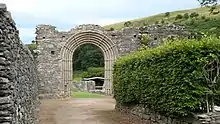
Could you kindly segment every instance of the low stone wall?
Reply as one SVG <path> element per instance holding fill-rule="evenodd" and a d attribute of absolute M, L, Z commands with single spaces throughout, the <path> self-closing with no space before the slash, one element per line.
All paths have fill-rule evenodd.
<path fill-rule="evenodd" d="M 118 104 L 116 104 L 115 109 L 121 112 L 136 116 L 142 118 L 140 119 L 148 120 L 149 122 L 149 124 L 220 124 L 220 113 L 211 113 L 199 115 L 195 115 L 194 117 L 188 118 L 179 119 L 175 119 L 168 117 L 163 116 L 158 113 L 153 111 L 148 108 L 147 108 L 143 105 L 129 106 L 125 106 Z"/>
<path fill-rule="evenodd" d="M 16 28 L 15 23 L 12 19 L 10 14 L 7 10 L 6 5 L 0 3 L 0 124 L 38 124 L 38 107 L 39 103 L 38 98 L 38 78 L 36 68 L 33 57 L 28 49 L 22 43 L 19 38 L 19 34 Z"/>

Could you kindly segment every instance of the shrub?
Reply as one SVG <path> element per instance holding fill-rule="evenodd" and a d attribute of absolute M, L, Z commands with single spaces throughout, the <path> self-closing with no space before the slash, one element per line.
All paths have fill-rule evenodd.
<path fill-rule="evenodd" d="M 216 11 L 211 14 L 216 15 L 220 13 L 220 11 Z"/>
<path fill-rule="evenodd" d="M 38 54 L 34 51 L 37 49 L 37 45 L 33 40 L 31 44 L 27 44 L 27 46 L 34 58 L 36 58 Z"/>
<path fill-rule="evenodd" d="M 170 12 L 166 12 L 165 15 L 165 17 L 169 17 L 170 16 Z"/>
<path fill-rule="evenodd" d="M 212 14 L 216 8 L 216 6 L 211 6 L 210 10 L 209 8 L 210 14 Z"/>
<path fill-rule="evenodd" d="M 117 60 L 114 65 L 114 74 L 113 72 L 114 82 L 113 84 L 114 88 L 114 97 L 118 103 L 126 105 L 139 104 L 143 104 L 152 110 L 156 111 L 164 115 L 171 117 L 178 117 L 187 116 L 195 112 L 201 112 L 205 110 L 205 91 L 211 90 L 207 84 L 206 80 L 204 76 L 204 72 L 203 67 L 210 61 L 214 60 L 214 56 L 220 59 L 220 40 L 215 37 L 208 37 L 198 41 L 193 39 L 189 40 L 181 40 L 165 44 L 156 48 L 144 50 L 130 54 Z M 219 98 L 220 94 L 220 83 L 218 79 L 215 95 L 216 104 L 220 104 Z M 203 109 L 199 108 L 202 107 Z"/>
<path fill-rule="evenodd" d="M 124 23 L 124 27 L 128 27 L 132 26 L 132 25 L 131 21 L 128 21 Z"/>
<path fill-rule="evenodd" d="M 182 15 L 178 14 L 175 19 L 176 20 L 182 19 L 184 17 Z"/>
<path fill-rule="evenodd" d="M 161 23 L 162 24 L 166 23 L 165 22 L 162 18 Z"/>
<path fill-rule="evenodd" d="M 159 21 L 155 21 L 155 24 L 159 24 Z"/>
<path fill-rule="evenodd" d="M 190 14 L 190 17 L 193 18 L 198 17 L 200 15 L 198 13 L 194 12 Z"/>
<path fill-rule="evenodd" d="M 141 43 L 143 45 L 148 45 L 148 44 L 151 40 L 150 36 L 147 34 L 142 34 Z"/>
<path fill-rule="evenodd" d="M 104 77 L 104 68 L 102 67 L 92 67 L 88 68 L 87 72 L 84 72 L 82 75 L 83 78 L 96 77 Z"/>
<path fill-rule="evenodd" d="M 193 19 L 192 19 L 187 23 L 190 25 L 194 25 L 195 24 L 195 20 Z"/>
<path fill-rule="evenodd" d="M 143 25 L 144 26 L 149 26 L 149 23 L 148 22 L 144 22 Z"/>
<path fill-rule="evenodd" d="M 182 16 L 186 19 L 189 19 L 189 15 L 190 14 L 186 13 Z"/>
<path fill-rule="evenodd" d="M 207 18 L 203 21 L 208 22 L 212 19 L 208 18 Z"/>
<path fill-rule="evenodd" d="M 201 19 L 204 20 L 206 19 L 206 16 L 201 16 Z"/>
<path fill-rule="evenodd" d="M 114 31 L 114 28 L 112 27 L 108 30 L 113 31 Z"/>

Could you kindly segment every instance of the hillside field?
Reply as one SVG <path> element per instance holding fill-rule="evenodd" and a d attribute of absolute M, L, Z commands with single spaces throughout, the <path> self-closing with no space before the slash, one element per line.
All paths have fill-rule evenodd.
<path fill-rule="evenodd" d="M 171 24 L 171 23 L 184 25 L 189 26 L 192 28 L 200 27 L 201 29 L 205 29 L 203 28 L 210 30 L 208 29 L 216 28 L 213 26 L 218 26 L 218 23 L 220 26 L 220 13 L 216 14 L 210 14 L 210 7 L 201 7 L 199 8 L 192 9 L 188 10 L 185 10 L 170 12 L 169 16 L 165 16 L 165 14 L 166 12 L 159 14 L 147 17 L 139 18 L 132 20 L 126 20 L 131 22 L 133 27 L 139 27 L 147 25 L 149 25 L 157 23 L 161 23 L 163 19 L 163 23 L 167 23 Z M 108 29 L 113 28 L 117 30 L 122 29 L 124 26 L 124 24 L 126 21 L 122 22 L 109 25 L 104 26 L 105 29 Z M 191 13 L 196 13 L 200 15 L 198 17 L 192 18 L 189 17 L 188 19 L 184 18 L 184 14 L 186 14 L 187 12 L 190 16 Z M 220 5 L 218 5 L 214 11 L 214 12 L 218 12 L 220 9 Z M 178 19 L 176 20 L 177 15 L 182 15 L 183 17 L 182 19 Z M 215 21 L 214 23 L 212 22 Z M 193 26 L 192 24 L 193 22 Z M 201 26 L 202 24 L 202 28 Z"/>

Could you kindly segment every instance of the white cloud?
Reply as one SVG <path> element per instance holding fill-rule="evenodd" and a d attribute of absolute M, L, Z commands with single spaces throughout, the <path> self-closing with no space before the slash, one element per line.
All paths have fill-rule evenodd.
<path fill-rule="evenodd" d="M 38 17 L 43 17 L 54 16 L 61 13 L 63 14 L 67 14 L 70 16 L 76 16 L 73 14 L 77 14 L 77 15 L 81 13 L 85 14 L 85 13 L 99 10 L 100 12 L 104 10 L 110 11 L 114 11 L 116 10 L 115 8 L 119 9 L 124 5 L 128 5 L 129 1 L 129 0 L 83 0 L 0 0 L 0 2 L 6 3 L 8 7 L 9 10 L 12 11 L 20 12 L 31 13 Z"/>
<path fill-rule="evenodd" d="M 34 33 L 36 25 L 41 24 L 51 24 L 55 26 L 59 29 L 66 30 L 73 28 L 72 26 L 82 24 L 94 24 L 105 25 L 123 21 L 134 18 L 146 16 L 166 11 L 171 11 L 175 9 L 190 8 L 195 6 L 197 2 L 196 0 L 187 0 L 183 1 L 169 0 L 158 1 L 152 0 L 0 0 L 0 3 L 6 3 L 8 9 L 12 14 L 13 18 L 16 22 L 17 26 L 20 31 L 20 35 L 22 38 L 31 37 L 34 39 L 35 34 Z"/>
<path fill-rule="evenodd" d="M 23 18 L 24 21 L 43 23 L 54 23 L 54 22 L 66 24 L 66 23 L 71 24 L 76 24 L 93 23 L 103 25 L 109 24 L 113 22 L 113 23 L 127 19 L 122 17 L 118 18 L 109 18 L 111 17 L 106 18 L 109 14 L 113 15 L 113 13 L 115 13 L 119 12 L 124 9 L 123 7 L 125 4 L 128 8 L 128 5 L 132 4 L 132 0 L 0 0 L 0 2 L 6 3 L 9 11 L 11 11 L 12 14 L 15 19 L 19 18 Z"/>

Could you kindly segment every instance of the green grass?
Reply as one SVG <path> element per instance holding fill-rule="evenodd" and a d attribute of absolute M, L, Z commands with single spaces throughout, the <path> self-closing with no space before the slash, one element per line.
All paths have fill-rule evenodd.
<path fill-rule="evenodd" d="M 150 25 L 155 23 L 157 21 L 161 22 L 162 18 L 165 22 L 166 23 L 174 23 L 175 21 L 175 17 L 179 14 L 184 15 L 182 14 L 189 13 L 189 14 L 195 12 L 199 14 L 199 17 L 205 16 L 208 17 L 214 17 L 218 16 L 219 18 L 220 14 L 214 15 L 209 16 L 209 8 L 205 7 L 201 7 L 199 8 L 187 10 L 183 10 L 179 11 L 170 12 L 170 16 L 167 18 L 164 13 L 159 14 L 152 16 L 140 18 L 132 20 L 128 20 L 126 21 L 131 21 L 133 26 L 135 27 L 139 27 L 144 26 L 144 23 L 146 23 Z M 108 29 L 113 28 L 117 30 L 120 29 L 122 29 L 124 26 L 125 21 L 123 22 L 117 23 L 109 25 L 104 26 L 105 29 Z M 214 11 L 218 11 L 220 8 L 220 6 L 217 6 L 217 9 Z M 182 21 L 181 23 L 183 23 Z"/>
<path fill-rule="evenodd" d="M 104 96 L 105 95 L 95 93 L 83 92 L 76 92 L 72 94 L 72 97 L 75 98 L 103 98 Z"/>

